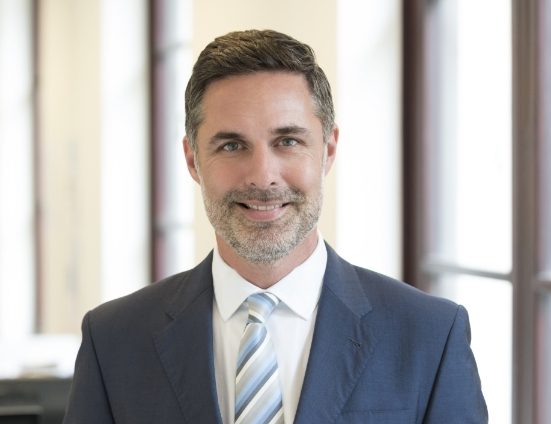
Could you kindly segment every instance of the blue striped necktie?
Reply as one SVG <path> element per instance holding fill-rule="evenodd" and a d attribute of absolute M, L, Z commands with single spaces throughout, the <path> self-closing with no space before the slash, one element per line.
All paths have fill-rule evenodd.
<path fill-rule="evenodd" d="M 272 312 L 279 302 L 278 298 L 270 293 L 258 293 L 248 297 L 247 302 L 249 309 L 248 320 L 240 344 L 236 375 L 235 424 L 284 424 L 282 398 L 276 356 L 265 323 Z"/>

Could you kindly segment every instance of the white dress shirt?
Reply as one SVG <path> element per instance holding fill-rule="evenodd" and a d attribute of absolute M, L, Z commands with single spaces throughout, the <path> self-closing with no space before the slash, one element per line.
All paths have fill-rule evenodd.
<path fill-rule="evenodd" d="M 223 424 L 230 424 L 234 423 L 235 381 L 235 374 L 240 341 L 247 321 L 248 311 L 244 301 L 253 293 L 267 291 L 277 296 L 281 300 L 268 320 L 267 325 L 276 353 L 283 396 L 284 419 L 286 423 L 292 423 L 296 413 L 310 350 L 320 293 L 327 260 L 327 251 L 322 238 L 319 235 L 317 247 L 309 258 L 281 280 L 267 290 L 263 290 L 245 280 L 233 269 L 226 264 L 215 248 L 212 266 L 214 289 L 213 325 L 215 374 L 218 398 Z"/>

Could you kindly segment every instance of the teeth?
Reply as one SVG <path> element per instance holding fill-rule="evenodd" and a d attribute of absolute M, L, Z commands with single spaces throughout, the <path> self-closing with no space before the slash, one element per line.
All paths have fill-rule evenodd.
<path fill-rule="evenodd" d="M 251 209 L 261 211 L 268 211 L 276 209 L 282 207 L 282 205 L 281 204 L 273 205 L 259 205 L 245 204 Z"/>

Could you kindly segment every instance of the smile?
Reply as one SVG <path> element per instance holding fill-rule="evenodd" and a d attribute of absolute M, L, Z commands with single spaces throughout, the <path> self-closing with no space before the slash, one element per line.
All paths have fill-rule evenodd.
<path fill-rule="evenodd" d="M 260 205 L 250 204 L 245 203 L 243 204 L 246 208 L 261 211 L 269 211 L 273 210 L 278 209 L 284 206 L 284 204 L 263 205 Z"/>

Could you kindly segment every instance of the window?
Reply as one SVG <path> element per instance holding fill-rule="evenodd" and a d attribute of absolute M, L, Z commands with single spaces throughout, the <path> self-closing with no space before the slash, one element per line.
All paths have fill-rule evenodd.
<path fill-rule="evenodd" d="M 497 423 L 511 423 L 511 410 L 502 406 L 511 404 L 512 352 L 512 286 L 511 282 L 512 234 L 512 164 L 511 77 L 512 61 L 510 4 L 499 0 L 481 2 L 466 0 L 443 0 L 434 3 L 427 13 L 427 58 L 429 69 L 426 77 L 428 112 L 422 174 L 425 187 L 424 222 L 423 227 L 427 229 L 421 265 L 427 290 L 466 305 L 472 321 L 472 347 L 476 357 L 487 403 L 492 420 Z"/>
<path fill-rule="evenodd" d="M 334 91 L 336 102 L 336 120 L 340 128 L 340 140 L 336 167 L 332 172 L 337 175 L 336 226 L 336 247 L 341 255 L 351 262 L 401 279 L 401 233 L 400 210 L 401 206 L 400 131 L 400 100 L 401 5 L 399 0 L 388 0 L 383 3 L 338 1 L 337 61 L 338 79 Z"/>
<path fill-rule="evenodd" d="M 36 284 L 35 243 L 35 206 L 34 201 L 35 189 L 34 178 L 35 174 L 34 123 L 34 42 L 33 1 L 27 0 L 14 2 L 0 1 L 0 205 L 0 289 L 0 338 L 15 337 L 31 334 L 35 327 L 35 288 Z"/>
<path fill-rule="evenodd" d="M 0 256 L 0 377 L 19 376 L 36 371 L 65 376 L 73 368 L 81 319 L 85 312 L 105 300 L 133 291 L 149 282 L 148 152 L 149 144 L 147 41 L 147 1 L 53 2 L 0 0 Z"/>
<path fill-rule="evenodd" d="M 192 267 L 195 261 L 194 242 L 194 199 L 193 180 L 189 177 L 184 157 L 182 142 L 185 131 L 184 97 L 185 85 L 190 77 L 192 65 L 191 44 L 191 1 L 169 0 L 154 0 L 152 5 L 153 95 L 152 111 L 153 125 L 152 164 L 152 207 L 153 281 Z"/>
<path fill-rule="evenodd" d="M 101 302 L 128 294 L 149 283 L 150 276 L 149 203 L 149 83 L 149 74 L 147 41 L 148 31 L 148 6 L 146 1 L 127 0 L 114 2 L 105 0 L 101 4 L 101 11 L 99 28 L 101 40 L 100 56 L 101 72 L 100 76 L 101 98 L 100 139 L 101 143 L 99 168 L 101 181 L 99 202 L 100 206 L 101 250 Z"/>
<path fill-rule="evenodd" d="M 419 287 L 465 304 L 470 313 L 473 336 L 472 346 L 476 356 L 492 423 L 547 423 L 551 418 L 548 402 L 550 394 L 550 309 L 549 258 L 551 206 L 550 175 L 550 67 L 545 48 L 551 34 L 550 6 L 547 0 L 511 1 L 436 0 L 428 2 L 420 1 L 404 2 L 404 94 L 404 177 L 405 277 Z"/>

